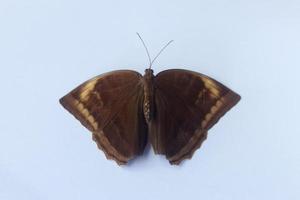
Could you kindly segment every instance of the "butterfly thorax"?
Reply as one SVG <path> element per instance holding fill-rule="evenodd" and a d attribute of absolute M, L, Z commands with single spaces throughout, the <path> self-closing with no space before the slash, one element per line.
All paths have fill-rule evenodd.
<path fill-rule="evenodd" d="M 153 71 L 152 69 L 147 69 L 145 70 L 145 74 L 143 77 L 144 90 L 144 94 L 143 109 L 145 118 L 148 123 L 150 122 L 153 116 L 153 103 L 154 91 L 153 82 L 154 78 Z"/>

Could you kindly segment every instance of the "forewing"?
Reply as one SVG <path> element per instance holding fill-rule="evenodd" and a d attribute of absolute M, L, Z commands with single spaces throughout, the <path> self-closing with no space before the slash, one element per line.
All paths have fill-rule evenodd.
<path fill-rule="evenodd" d="M 143 117 L 142 105 L 143 101 L 143 89 L 140 74 L 134 71 L 126 70 L 120 70 L 101 75 L 87 81 L 76 88 L 65 96 L 60 99 L 60 103 L 84 125 L 88 129 L 93 133 L 93 138 L 96 142 L 99 148 L 103 150 L 108 159 L 113 159 L 119 164 L 124 164 L 137 155 L 143 152 L 145 146 L 147 141 L 147 128 L 146 123 Z"/>
<path fill-rule="evenodd" d="M 206 138 L 208 130 L 232 107 L 240 100 L 240 96 L 231 90 L 215 80 L 202 74 L 185 70 L 173 69 L 175 70 L 167 70 L 160 73 L 155 77 L 155 115 L 154 119 L 150 125 L 150 139 L 156 153 L 165 154 L 170 163 L 177 164 L 186 158 L 190 158 L 196 149 L 198 149 Z"/>

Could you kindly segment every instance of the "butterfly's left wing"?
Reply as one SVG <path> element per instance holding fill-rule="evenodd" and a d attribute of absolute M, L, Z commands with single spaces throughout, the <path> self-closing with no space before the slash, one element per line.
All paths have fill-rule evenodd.
<path fill-rule="evenodd" d="M 107 158 L 113 159 L 119 164 L 124 164 L 129 160 L 142 153 L 147 142 L 147 126 L 144 119 L 142 107 L 143 101 L 143 88 L 141 79 L 142 77 L 139 73 L 129 70 L 119 70 L 100 75 L 87 81 L 79 86 L 62 98 L 60 99 L 60 103 L 84 125 L 88 129 L 93 133 L 93 137 L 99 148 L 103 150 Z"/>
<path fill-rule="evenodd" d="M 231 90 L 215 80 L 202 74 L 190 71 L 173 69 L 175 70 L 167 70 L 160 73 L 154 78 L 155 98 L 155 109 L 154 116 L 149 128 L 149 134 L 152 145 L 156 153 L 165 154 L 171 164 L 177 164 L 186 158 L 190 158 L 195 150 L 200 147 L 201 143 L 206 139 L 207 131 L 232 107 L 240 100 L 240 96 Z"/>

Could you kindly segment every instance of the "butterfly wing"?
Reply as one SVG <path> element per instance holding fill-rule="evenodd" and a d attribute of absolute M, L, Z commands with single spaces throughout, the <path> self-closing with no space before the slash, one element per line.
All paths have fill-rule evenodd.
<path fill-rule="evenodd" d="M 240 96 L 215 80 L 199 73 L 185 70 L 174 69 L 163 71 L 156 76 L 154 81 L 155 93 L 155 116 L 149 127 L 150 139 L 155 152 L 161 154 L 165 154 L 171 164 L 179 164 L 183 159 L 191 157 L 195 150 L 199 148 L 201 144 L 206 138 L 208 130 L 232 107 L 240 100 Z"/>
<path fill-rule="evenodd" d="M 87 81 L 76 88 L 65 96 L 60 99 L 60 103 L 84 125 L 88 129 L 93 133 L 93 138 L 99 148 L 103 150 L 107 158 L 113 159 L 119 164 L 124 164 L 137 155 L 142 153 L 147 142 L 147 126 L 143 116 L 142 104 L 143 102 L 143 89 L 141 80 L 142 76 L 138 72 L 127 70 L 120 70 L 101 75 Z"/>

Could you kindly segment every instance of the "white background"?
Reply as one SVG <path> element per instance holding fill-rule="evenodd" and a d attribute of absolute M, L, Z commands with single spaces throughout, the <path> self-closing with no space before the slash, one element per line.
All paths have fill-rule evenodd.
<path fill-rule="evenodd" d="M 1 87 L 0 144 L 0 200 L 21 199 L 87 199 L 91 200 L 96 199 L 174 199 L 231 199 L 286 199 L 293 200 L 300 199 L 300 147 L 299 108 L 300 26 L 300 0 L 262 0 L 242 1 L 232 0 L 172 1 L 154 0 L 150 1 L 132 0 L 121 1 L 40 0 L 0 0 L 0 83 Z M 163 156 L 154 156 L 152 149 L 125 167 L 118 167 L 114 162 L 106 160 L 104 154 L 98 150 L 88 131 L 58 104 L 58 99 L 82 82 L 98 74 L 117 69 L 133 69 L 142 73 L 147 65 L 147 58 L 143 48 L 135 33 L 140 32 L 153 55 L 170 39 L 176 40 L 161 56 L 153 67 L 156 72 L 170 68 L 182 68 L 201 72 L 218 80 L 240 94 L 243 100 L 210 130 L 208 138 L 200 150 L 196 151 L 192 160 L 186 161 L 180 166 L 171 166 Z"/>

